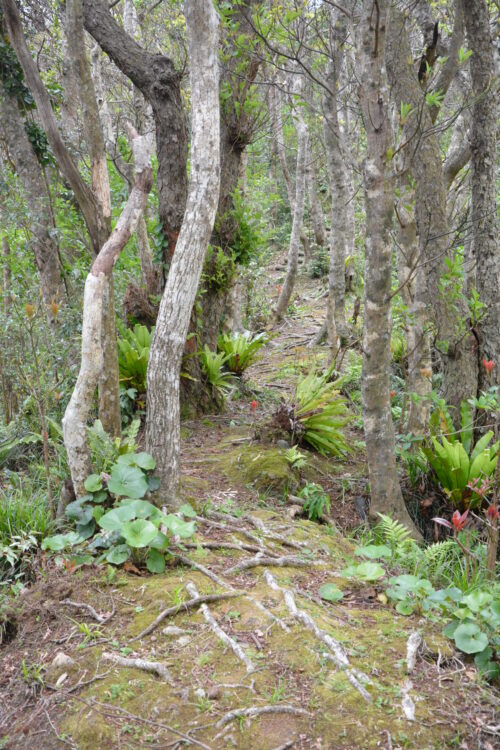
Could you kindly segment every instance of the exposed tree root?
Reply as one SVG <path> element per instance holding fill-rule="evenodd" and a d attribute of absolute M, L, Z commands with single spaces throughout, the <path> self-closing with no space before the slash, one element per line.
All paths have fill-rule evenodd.
<path fill-rule="evenodd" d="M 227 646 L 231 648 L 235 654 L 244 664 L 248 673 L 253 672 L 255 668 L 253 664 L 240 645 L 221 628 L 213 616 L 206 604 L 201 604 L 201 608 L 204 618 L 218 638 Z M 199 596 L 196 588 L 194 584 L 190 582 L 186 586 L 187 591 L 194 597 Z"/>
<path fill-rule="evenodd" d="M 113 662 L 119 666 L 130 668 L 136 668 L 151 673 L 156 674 L 166 682 L 173 684 L 173 681 L 169 671 L 164 665 L 159 662 L 153 662 L 138 658 L 133 658 L 123 657 L 113 653 L 105 652 L 102 655 L 102 659 Z"/>
<path fill-rule="evenodd" d="M 170 607 L 162 611 L 157 617 L 149 626 L 136 636 L 131 639 L 131 641 L 137 640 L 149 634 L 155 630 L 163 620 L 170 616 L 174 616 L 181 611 L 188 611 L 196 608 L 200 606 L 204 603 L 208 603 L 241 596 L 245 592 L 235 591 L 232 591 L 220 594 L 212 594 L 194 597 L 186 602 Z"/>
<path fill-rule="evenodd" d="M 324 654 L 324 656 L 334 662 L 340 668 L 344 670 L 349 681 L 367 702 L 371 700 L 369 693 L 359 680 L 370 683 L 368 677 L 350 667 L 348 658 L 341 644 L 323 630 L 319 628 L 311 617 L 303 610 L 297 608 L 292 591 L 280 587 L 270 572 L 267 569 L 264 573 L 265 580 L 274 591 L 282 593 L 287 607 L 294 619 L 300 622 L 330 649 L 331 653 Z"/>
<path fill-rule="evenodd" d="M 319 564 L 315 561 L 304 560 L 295 556 L 269 557 L 259 556 L 257 555 L 256 557 L 246 560 L 240 562 L 225 572 L 226 575 L 234 574 L 253 568 L 261 566 L 292 567 L 309 567 Z"/>
<path fill-rule="evenodd" d="M 78 609 L 83 609 L 87 611 L 99 624 L 104 624 L 110 620 L 113 616 L 115 612 L 115 608 L 114 603 L 112 611 L 109 615 L 104 616 L 99 614 L 90 604 L 77 602 L 67 599 L 65 599 L 60 602 L 66 605 Z"/>

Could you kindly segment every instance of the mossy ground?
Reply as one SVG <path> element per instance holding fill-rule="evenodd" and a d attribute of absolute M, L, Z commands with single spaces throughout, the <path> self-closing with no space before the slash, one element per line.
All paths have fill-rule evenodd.
<path fill-rule="evenodd" d="M 244 399 L 230 404 L 226 413 L 186 425 L 183 434 L 183 494 L 207 520 L 198 524 L 197 547 L 186 548 L 183 553 L 218 577 L 218 583 L 204 573 L 172 560 L 163 575 L 118 571 L 112 576 L 103 568 L 75 569 L 66 561 L 44 561 L 40 581 L 17 601 L 11 641 L 3 646 L 0 679 L 0 747 L 23 750 L 71 747 L 81 750 L 114 750 L 118 748 L 175 748 L 199 746 L 215 749 L 272 750 L 278 748 L 334 750 L 475 748 L 495 711 L 495 691 L 480 684 L 473 665 L 459 663 L 438 625 L 415 616 L 403 618 L 376 598 L 382 587 L 345 580 L 340 573 L 353 554 L 353 543 L 334 527 L 289 517 L 283 494 L 299 481 L 276 445 L 254 442 L 255 429 L 279 400 L 273 393 L 292 392 L 294 376 L 308 356 L 304 343 L 310 336 L 304 327 L 302 338 L 281 336 L 271 341 L 260 363 L 248 375 L 259 387 L 257 417 Z M 370 680 L 368 702 L 348 681 L 346 672 L 327 659 L 328 647 L 289 611 L 282 594 L 269 587 L 263 566 L 236 573 L 227 572 L 239 561 L 254 556 L 251 550 L 205 549 L 207 543 L 264 545 L 267 554 L 297 556 L 310 565 L 266 566 L 281 588 L 293 591 L 296 605 L 341 646 L 352 669 L 363 671 Z M 352 498 L 363 486 L 366 474 L 362 454 L 356 453 L 346 462 L 315 458 L 308 462 L 307 478 L 329 488 L 335 519 L 352 512 Z M 134 640 L 164 609 L 189 600 L 186 586 L 191 581 L 202 595 L 236 588 L 240 595 L 207 605 L 220 628 L 239 645 L 253 666 L 252 672 L 209 626 L 201 609 L 180 610 L 147 636 Z M 119 666 L 103 658 L 103 652 L 163 663 L 171 673 L 172 685 L 141 669 Z M 406 672 L 406 651 L 409 634 L 417 629 L 426 643 L 410 676 Z M 248 719 L 236 719 L 217 726 L 228 710 L 265 707 L 277 711 Z M 343 601 L 332 604 L 321 600 L 317 590 L 328 581 L 344 590 Z M 62 603 L 67 600 L 90 604 L 101 614 L 115 614 L 102 626 L 86 611 Z M 73 667 L 56 670 L 50 665 L 59 651 L 75 660 Z M 415 722 L 406 719 L 401 703 L 406 690 L 415 704 Z M 280 713 L 283 706 L 308 713 Z M 318 310 L 312 301 L 307 309 L 313 317 Z M 285 387 L 266 390 L 266 382 Z M 183 632 L 162 631 L 174 625 Z M 282 619 L 285 629 L 271 617 Z"/>

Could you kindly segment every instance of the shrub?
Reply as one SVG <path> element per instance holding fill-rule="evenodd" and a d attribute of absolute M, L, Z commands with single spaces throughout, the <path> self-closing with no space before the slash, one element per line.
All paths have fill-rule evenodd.
<path fill-rule="evenodd" d="M 299 493 L 299 497 L 303 498 L 305 501 L 303 508 L 304 512 L 308 515 L 309 520 L 318 521 L 322 519 L 324 514 L 330 512 L 330 498 L 324 491 L 322 487 L 314 483 L 308 482 Z"/>
<path fill-rule="evenodd" d="M 307 272 L 310 278 L 320 278 L 329 273 L 329 253 L 327 249 L 323 247 L 318 247 L 313 254 L 312 258 L 308 261 Z"/>
<path fill-rule="evenodd" d="M 218 343 L 218 349 L 226 355 L 225 366 L 233 373 L 240 377 L 248 367 L 255 362 L 257 353 L 260 349 L 268 340 L 267 334 L 262 333 L 253 337 L 249 334 L 223 334 L 219 336 Z"/>
<path fill-rule="evenodd" d="M 211 351 L 206 344 L 204 348 L 199 354 L 202 368 L 207 381 L 211 387 L 216 400 L 223 400 L 226 396 L 234 384 L 234 375 L 226 370 L 224 366 L 227 360 L 228 356 L 222 352 L 217 353 Z"/>

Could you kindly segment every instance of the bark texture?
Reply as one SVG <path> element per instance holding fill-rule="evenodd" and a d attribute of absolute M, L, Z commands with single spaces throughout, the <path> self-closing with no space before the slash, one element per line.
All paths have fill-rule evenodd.
<path fill-rule="evenodd" d="M 286 276 L 277 303 L 275 314 L 275 318 L 278 322 L 284 317 L 294 288 L 298 267 L 298 255 L 304 214 L 306 179 L 306 157 L 308 137 L 306 127 L 302 117 L 299 113 L 296 117 L 296 126 L 298 143 L 296 173 L 296 183 L 292 227 L 289 245 Z"/>
<path fill-rule="evenodd" d="M 439 353 L 443 379 L 443 396 L 452 407 L 459 407 L 461 400 L 466 399 L 476 392 L 477 368 L 472 339 L 468 327 L 468 309 L 462 297 L 453 293 L 446 281 L 447 268 L 444 258 L 453 258 L 455 253 L 447 219 L 446 193 L 440 149 L 424 94 L 417 79 L 405 26 L 405 16 L 392 4 L 388 29 L 386 56 L 387 71 L 395 106 L 400 112 L 401 104 L 411 104 L 413 109 L 402 130 L 405 160 L 404 169 L 410 172 L 415 181 L 416 220 L 419 244 L 419 256 L 426 268 L 425 283 L 422 292 L 421 304 L 433 312 L 433 333 L 434 345 Z"/>
<path fill-rule="evenodd" d="M 306 158 L 306 180 L 308 197 L 314 235 L 315 241 L 318 246 L 326 246 L 326 234 L 323 213 L 319 199 L 316 190 L 317 178 L 315 161 L 309 141 Z"/>
<path fill-rule="evenodd" d="M 24 127 L 24 121 L 20 113 L 16 99 L 3 86 L 0 90 L 0 136 L 4 142 L 24 193 L 34 258 L 39 273 L 42 298 L 50 316 L 50 301 L 60 302 L 65 295 L 61 279 L 61 269 L 56 241 L 50 231 L 53 227 L 48 190 L 41 166 L 34 152 Z"/>
<path fill-rule="evenodd" d="M 192 125 L 191 166 L 188 197 L 185 214 L 161 303 L 154 336 L 151 347 L 148 371 L 146 443 L 148 451 L 154 455 L 161 482 L 159 493 L 160 503 L 177 508 L 179 501 L 178 495 L 180 439 L 180 418 L 179 385 L 181 364 L 193 306 L 209 241 L 213 229 L 219 194 L 220 164 L 218 37 L 218 18 L 212 3 L 201 0 L 185 0 L 185 10 L 190 66 Z"/>
<path fill-rule="evenodd" d="M 399 520 L 414 528 L 405 506 L 397 475 L 395 456 L 395 442 L 390 403 L 390 387 L 389 378 L 391 354 L 390 345 L 391 323 L 390 312 L 392 256 L 391 232 L 393 215 L 393 197 L 394 181 L 387 155 L 390 144 L 390 126 L 388 112 L 388 95 L 384 64 L 386 26 L 388 18 L 388 1 L 380 0 L 375 7 L 372 0 L 362 2 L 361 19 L 356 31 L 357 62 L 363 122 L 366 134 L 366 157 L 364 168 L 365 202 L 366 206 L 365 283 L 363 345 L 362 402 L 371 496 L 370 511 L 373 516 L 377 513 L 392 514 Z"/>
<path fill-rule="evenodd" d="M 473 54 L 470 59 L 470 66 L 473 94 L 473 113 L 471 135 L 472 168 L 471 187 L 472 250 L 476 263 L 476 284 L 480 298 L 485 304 L 485 316 L 480 325 L 479 355 L 481 359 L 492 360 L 496 363 L 492 376 L 495 383 L 500 386 L 500 256 L 495 176 L 496 158 L 496 140 L 498 89 L 498 72 L 495 68 L 493 45 L 490 33 L 488 8 L 485 0 L 465 0 L 467 38 Z M 480 365 L 479 374 L 479 390 L 487 388 L 492 383 L 485 369 Z"/>
<path fill-rule="evenodd" d="M 119 26 L 109 12 L 107 3 L 102 0 L 82 0 L 85 27 L 122 72 L 142 93 L 152 109 L 155 122 L 158 164 L 157 180 L 159 201 L 159 213 L 166 240 L 165 259 L 169 263 L 173 254 L 182 222 L 186 202 L 187 188 L 187 131 L 181 93 L 181 73 L 175 69 L 174 62 L 164 55 L 151 53 L 145 50 Z"/>
<path fill-rule="evenodd" d="M 72 480 L 76 496 L 80 497 L 85 494 L 84 481 L 91 472 L 91 463 L 86 431 L 88 417 L 105 362 L 104 357 L 105 337 L 105 307 L 109 304 L 110 286 L 113 267 L 120 254 L 136 227 L 140 216 L 144 209 L 152 183 L 152 171 L 146 142 L 135 134 L 133 144 L 136 156 L 137 177 L 134 187 L 112 233 L 95 260 L 85 282 L 82 333 L 81 364 L 76 384 L 62 420 L 64 440 Z"/>

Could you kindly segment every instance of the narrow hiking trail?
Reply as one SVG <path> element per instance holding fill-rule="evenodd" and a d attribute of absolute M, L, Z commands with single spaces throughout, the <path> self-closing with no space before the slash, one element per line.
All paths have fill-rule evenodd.
<path fill-rule="evenodd" d="M 488 729 L 499 722 L 494 691 L 478 685 L 475 669 L 468 669 L 434 624 L 417 616 L 403 617 L 384 604 L 383 587 L 342 578 L 341 572 L 352 557 L 354 545 L 335 525 L 311 523 L 283 499 L 285 486 L 293 490 L 296 480 L 278 446 L 265 441 L 265 425 L 281 397 L 291 394 L 299 370 L 310 365 L 312 353 L 309 344 L 325 313 L 320 283 L 301 277 L 294 301 L 296 313 L 280 327 L 246 377 L 248 396 L 228 403 L 225 413 L 183 423 L 183 494 L 198 512 L 195 538 L 176 550 L 165 574 L 151 576 L 130 565 L 111 574 L 103 568 L 72 569 L 70 561 L 58 568 L 52 559 L 42 562 L 43 576 L 17 601 L 1 652 L 0 695 L 0 747 L 21 750 L 71 747 L 86 750 L 125 748 L 197 748 L 249 750 L 403 748 L 495 748 Z M 360 524 L 353 510 L 353 498 L 364 491 L 367 477 L 361 450 L 344 461 L 312 457 L 305 472 L 308 479 L 319 481 L 332 497 L 332 517 L 345 528 Z M 318 588 L 328 582 L 344 590 L 343 600 L 334 604 L 319 598 Z M 280 270 L 271 273 L 267 284 L 275 286 Z M 352 440 L 362 439 L 353 429 Z"/>

